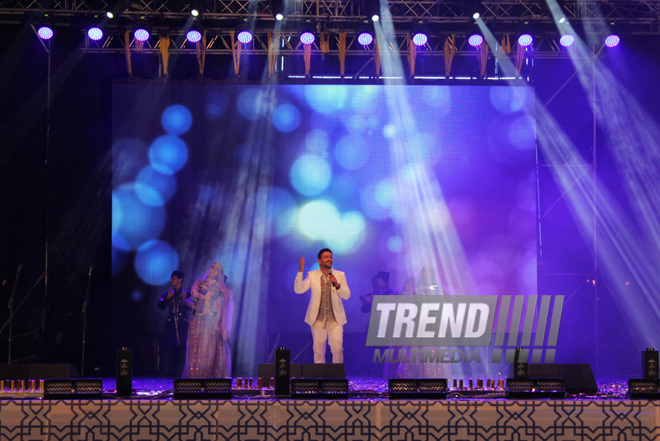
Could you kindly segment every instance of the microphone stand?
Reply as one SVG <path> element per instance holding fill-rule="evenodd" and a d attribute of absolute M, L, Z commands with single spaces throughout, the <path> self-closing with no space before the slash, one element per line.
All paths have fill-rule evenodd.
<path fill-rule="evenodd" d="M 8 350 L 8 364 L 11 364 L 12 344 L 13 319 L 13 306 L 17 285 L 22 267 L 20 264 L 16 272 L 15 281 L 8 304 L 9 314 L 9 327 Z"/>
<path fill-rule="evenodd" d="M 10 315 L 8 320 L 0 329 L 0 334 L 8 325 L 10 326 L 9 337 L 9 352 L 8 356 L 9 364 L 11 361 L 11 336 L 13 324 L 13 318 L 14 314 L 18 311 L 46 275 L 46 271 L 43 271 L 40 276 L 35 283 L 30 289 L 17 308 L 13 309 L 14 292 L 9 301 L 8 307 L 10 311 Z M 18 281 L 18 273 L 16 279 Z M 15 292 L 16 287 L 14 287 Z"/>
<path fill-rule="evenodd" d="M 82 307 L 83 322 L 82 337 L 82 343 L 81 366 L 81 377 L 84 377 L 85 359 L 86 333 L 87 310 L 89 299 L 93 265 L 90 265 L 88 276 L 88 281 L 84 301 Z"/>

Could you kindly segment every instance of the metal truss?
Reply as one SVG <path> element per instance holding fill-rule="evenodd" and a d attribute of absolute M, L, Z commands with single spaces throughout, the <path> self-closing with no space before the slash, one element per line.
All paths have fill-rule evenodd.
<path fill-rule="evenodd" d="M 180 0 L 0 0 L 0 18 L 6 21 L 11 17 L 28 16 L 36 13 L 46 13 L 61 18 L 69 16 L 102 14 L 109 10 L 114 10 L 126 17 L 167 18 L 187 18 L 192 8 L 192 1 Z M 559 0 L 568 20 L 580 20 L 603 19 L 631 25 L 653 22 L 660 17 L 660 0 Z M 452 21 L 467 22 L 468 18 L 463 8 L 464 0 L 388 0 L 388 10 L 393 22 L 409 22 L 421 20 L 428 23 L 444 23 Z M 294 0 L 294 12 L 288 16 L 288 20 L 327 20 L 338 19 L 357 22 L 366 19 L 358 0 Z M 203 16 L 208 20 L 238 19 L 243 20 L 272 20 L 270 0 L 207 0 Z M 482 16 L 485 20 L 551 20 L 544 0 L 487 0 L 482 2 L 483 11 Z M 118 3 L 128 7 L 118 7 Z"/>

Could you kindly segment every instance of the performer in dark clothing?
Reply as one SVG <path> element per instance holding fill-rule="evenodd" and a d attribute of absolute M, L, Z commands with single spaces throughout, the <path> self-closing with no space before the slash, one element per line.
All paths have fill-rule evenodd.
<path fill-rule="evenodd" d="M 162 295 L 158 303 L 158 308 L 162 310 L 168 308 L 168 315 L 161 347 L 161 367 L 160 372 L 162 376 L 173 378 L 180 378 L 182 373 L 186 355 L 186 345 L 189 325 L 190 305 L 186 300 L 190 295 L 190 292 L 182 288 L 182 284 L 184 275 L 181 271 L 173 271 L 171 277 L 171 284 L 172 288 Z"/>

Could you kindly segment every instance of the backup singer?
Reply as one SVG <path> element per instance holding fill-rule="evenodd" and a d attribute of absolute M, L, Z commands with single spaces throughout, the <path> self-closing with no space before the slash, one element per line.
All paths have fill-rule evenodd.
<path fill-rule="evenodd" d="M 180 378 L 184 364 L 186 355 L 186 345 L 188 333 L 190 305 L 184 301 L 190 296 L 190 292 L 182 288 L 184 273 L 176 270 L 171 273 L 171 289 L 164 293 L 159 300 L 157 305 L 159 309 L 163 310 L 168 309 L 168 317 L 165 326 L 162 344 L 162 356 L 160 366 L 160 374 L 166 377 L 175 378 Z"/>
<path fill-rule="evenodd" d="M 350 299 L 350 292 L 344 272 L 332 270 L 333 256 L 331 249 L 325 248 L 320 250 L 317 257 L 320 269 L 308 272 L 307 277 L 303 280 L 303 274 L 305 259 L 301 257 L 299 263 L 299 271 L 296 276 L 294 284 L 294 293 L 301 294 L 311 289 L 311 299 L 306 313 L 305 322 L 310 325 L 313 341 L 314 363 L 325 363 L 326 341 L 330 346 L 334 363 L 343 363 L 343 326 L 347 321 L 342 300 Z"/>
<path fill-rule="evenodd" d="M 218 378 L 231 377 L 231 359 L 229 341 L 234 309 L 233 292 L 226 286 L 223 267 L 220 263 L 216 262 L 202 278 L 195 281 L 192 287 L 189 302 L 192 307 L 192 314 L 190 324 L 186 361 L 183 374 L 183 378 Z"/>

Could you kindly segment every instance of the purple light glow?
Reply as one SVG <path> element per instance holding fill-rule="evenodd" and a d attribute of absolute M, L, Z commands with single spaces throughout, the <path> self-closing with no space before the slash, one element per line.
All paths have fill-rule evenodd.
<path fill-rule="evenodd" d="M 202 40 L 202 35 L 200 31 L 196 30 L 191 30 L 187 32 L 186 36 L 187 40 L 191 42 L 192 43 L 196 43 Z"/>
<path fill-rule="evenodd" d="M 363 46 L 365 46 L 370 44 L 374 41 L 373 35 L 368 32 L 361 32 L 358 36 L 358 43 Z"/>
<path fill-rule="evenodd" d="M 103 36 L 103 31 L 98 27 L 93 27 L 88 30 L 87 34 L 89 39 L 95 41 L 96 41 L 100 40 Z"/>
<path fill-rule="evenodd" d="M 239 42 L 243 44 L 247 44 L 251 42 L 253 38 L 253 34 L 247 30 L 243 30 L 238 33 L 237 38 Z"/>
<path fill-rule="evenodd" d="M 615 47 L 620 43 L 620 39 L 619 36 L 612 34 L 614 35 L 609 35 L 605 40 L 605 44 L 606 46 L 611 48 Z"/>
<path fill-rule="evenodd" d="M 561 37 L 559 41 L 562 46 L 567 47 L 568 47 L 574 44 L 575 40 L 575 39 L 571 34 L 566 34 Z"/>
<path fill-rule="evenodd" d="M 305 45 L 309 45 L 313 44 L 315 40 L 315 36 L 312 32 L 306 31 L 300 35 L 300 42 Z"/>
<path fill-rule="evenodd" d="M 473 34 L 468 38 L 468 42 L 470 46 L 476 47 L 480 46 L 483 42 L 483 36 L 482 36 L 478 34 Z"/>
<path fill-rule="evenodd" d="M 428 36 L 424 33 L 420 32 L 418 32 L 413 35 L 412 39 L 413 43 L 417 46 L 422 46 L 426 44 L 428 40 Z"/>
<path fill-rule="evenodd" d="M 521 34 L 518 39 L 518 44 L 523 47 L 526 47 L 531 45 L 533 41 L 533 37 L 529 34 Z"/>
<path fill-rule="evenodd" d="M 42 26 L 38 29 L 37 33 L 40 38 L 44 40 L 47 40 L 52 38 L 54 34 L 53 30 L 51 27 L 47 26 Z"/>
<path fill-rule="evenodd" d="M 134 36 L 136 40 L 143 42 L 148 40 L 150 35 L 149 31 L 143 28 L 139 28 L 134 31 Z"/>

